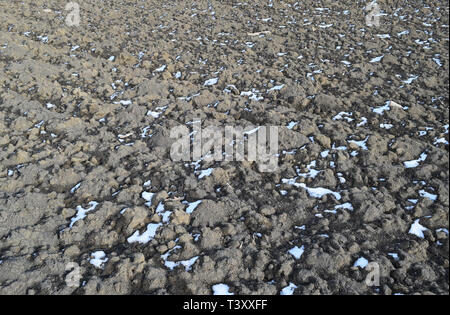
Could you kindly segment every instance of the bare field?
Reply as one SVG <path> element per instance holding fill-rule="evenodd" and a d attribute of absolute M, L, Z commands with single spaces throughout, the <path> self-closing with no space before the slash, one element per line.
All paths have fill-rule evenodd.
<path fill-rule="evenodd" d="M 364 9 L 369 1 L 142 1 L 138 0 L 80 1 L 67 7 L 67 1 L 0 1 L 0 294 L 303 294 L 449 294 L 449 154 L 448 150 L 449 98 L 449 6 L 447 1 L 378 1 L 379 15 Z M 191 130 L 195 118 L 204 126 L 278 126 L 278 169 L 264 173 L 254 161 L 173 161 L 171 129 L 182 124 Z M 371 13 L 376 25 L 366 25 Z"/>

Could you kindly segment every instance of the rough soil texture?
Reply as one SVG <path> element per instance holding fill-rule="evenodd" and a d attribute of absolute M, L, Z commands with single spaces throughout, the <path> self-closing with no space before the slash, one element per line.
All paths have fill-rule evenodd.
<path fill-rule="evenodd" d="M 80 1 L 81 25 L 66 26 L 66 1 L 0 1 L 0 294 L 212 294 L 214 284 L 226 284 L 234 294 L 278 294 L 288 287 L 295 294 L 449 294 L 449 208 L 448 136 L 449 112 L 448 1 L 378 1 L 383 14 L 378 27 L 365 26 L 365 1 L 140 1 L 136 0 Z M 204 125 L 259 126 L 280 125 L 279 171 L 263 174 L 253 162 L 173 162 L 169 156 L 171 127 L 190 122 L 195 117 L 201 118 Z M 367 262 L 376 262 L 380 268 L 380 286 L 366 286 Z M 66 285 L 73 271 L 80 272 L 80 286 Z M 216 78 L 218 82 L 209 86 L 204 82 Z"/>

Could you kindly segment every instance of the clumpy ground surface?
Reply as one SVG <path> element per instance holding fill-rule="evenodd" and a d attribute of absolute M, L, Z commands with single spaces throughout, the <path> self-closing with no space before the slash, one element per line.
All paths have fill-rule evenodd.
<path fill-rule="evenodd" d="M 448 294 L 449 290 L 449 202 L 448 141 L 449 107 L 448 68 L 449 7 L 447 1 L 380 1 L 380 26 L 366 26 L 366 1 L 142 1 L 136 0 L 80 1 L 80 26 L 66 26 L 66 1 L 0 1 L 0 294 L 415 294 Z M 189 126 L 195 116 L 207 125 L 234 126 L 279 126 L 279 170 L 269 173 L 260 172 L 255 162 L 174 162 L 170 157 L 170 129 L 179 125 Z M 365 281 L 373 265 L 379 267 L 380 285 L 368 286 Z"/>

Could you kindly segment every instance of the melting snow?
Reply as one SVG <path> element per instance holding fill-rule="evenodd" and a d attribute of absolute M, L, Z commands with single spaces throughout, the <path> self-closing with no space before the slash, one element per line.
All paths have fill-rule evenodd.
<path fill-rule="evenodd" d="M 393 126 L 392 124 L 380 124 L 380 128 L 386 129 L 388 130 L 394 127 Z"/>
<path fill-rule="evenodd" d="M 142 192 L 141 197 L 147 201 L 146 205 L 149 206 L 151 206 L 152 199 L 154 195 L 154 193 L 146 192 Z"/>
<path fill-rule="evenodd" d="M 87 213 L 95 209 L 99 203 L 95 202 L 97 201 L 92 201 L 90 202 L 89 203 L 89 208 L 85 209 L 81 206 L 77 206 L 76 210 L 78 211 L 76 216 L 72 218 L 69 227 L 72 228 L 75 223 L 80 220 L 84 219 L 87 215 Z"/>
<path fill-rule="evenodd" d="M 378 107 L 373 109 L 373 113 L 374 112 L 378 114 L 381 115 L 385 112 L 383 111 L 389 111 L 390 109 L 390 101 L 387 101 L 384 106 Z"/>
<path fill-rule="evenodd" d="M 417 219 L 412 225 L 409 231 L 409 234 L 412 234 L 417 236 L 420 238 L 424 238 L 424 236 L 423 232 L 429 230 L 423 226 L 419 223 L 420 219 Z"/>
<path fill-rule="evenodd" d="M 158 228 L 163 225 L 161 223 L 155 224 L 156 223 L 152 223 L 147 225 L 147 230 L 141 235 L 139 231 L 137 231 L 131 236 L 127 239 L 128 243 L 132 243 L 137 242 L 141 244 L 145 244 L 147 243 L 155 237 Z"/>
<path fill-rule="evenodd" d="M 352 116 L 353 114 L 354 113 L 345 112 L 341 112 L 332 118 L 334 121 L 344 119 L 348 121 L 346 122 L 351 122 L 355 119 L 352 118 L 346 117 L 343 116 Z"/>
<path fill-rule="evenodd" d="M 394 260 L 398 261 L 399 259 L 399 257 L 397 253 L 388 253 L 388 255 L 392 257 Z"/>
<path fill-rule="evenodd" d="M 307 187 L 304 183 L 296 183 L 295 179 L 282 179 L 282 183 L 289 185 L 306 189 L 310 196 L 316 198 L 321 198 L 325 195 L 330 194 L 334 195 L 337 200 L 341 200 L 341 195 L 338 193 L 322 187 L 314 188 Z"/>
<path fill-rule="evenodd" d="M 206 81 L 205 80 L 204 86 L 212 86 L 218 83 L 218 78 L 212 78 L 214 79 L 210 79 Z"/>
<path fill-rule="evenodd" d="M 76 184 L 72 189 L 71 187 L 70 193 L 73 194 L 74 194 L 76 190 L 80 187 L 81 183 L 80 181 L 78 184 Z"/>
<path fill-rule="evenodd" d="M 166 65 L 162 65 L 162 66 L 154 70 L 154 72 L 163 72 L 166 68 L 167 66 Z"/>
<path fill-rule="evenodd" d="M 324 212 L 328 213 L 332 213 L 336 214 L 338 209 L 345 209 L 351 211 L 355 210 L 354 209 L 352 204 L 350 203 L 343 203 L 345 204 L 337 205 L 334 208 L 334 210 L 324 210 Z"/>
<path fill-rule="evenodd" d="M 356 144 L 356 145 L 364 150 L 368 150 L 366 143 L 369 138 L 369 136 L 368 136 L 364 139 L 366 140 L 357 141 L 353 140 L 349 140 L 348 142 Z"/>
<path fill-rule="evenodd" d="M 190 203 L 188 203 L 188 207 L 186 209 L 186 213 L 191 214 L 202 202 L 202 200 L 200 200 Z"/>
<path fill-rule="evenodd" d="M 370 63 L 374 63 L 379 62 L 383 59 L 384 55 L 378 57 L 376 57 L 370 60 Z"/>
<path fill-rule="evenodd" d="M 281 85 L 275 86 L 272 88 L 268 90 L 268 92 L 280 90 L 286 85 L 283 84 Z"/>
<path fill-rule="evenodd" d="M 364 269 L 368 264 L 369 263 L 367 259 L 363 257 L 361 257 L 354 263 L 354 267 L 359 267 Z"/>
<path fill-rule="evenodd" d="M 420 190 L 419 193 L 420 196 L 424 198 L 427 198 L 433 201 L 436 201 L 438 196 L 434 194 L 428 193 L 428 192 L 424 190 Z"/>
<path fill-rule="evenodd" d="M 287 128 L 291 130 L 297 125 L 298 125 L 298 122 L 295 122 L 293 121 L 289 123 L 287 127 Z"/>
<path fill-rule="evenodd" d="M 295 291 L 296 288 L 297 290 L 297 286 L 292 283 L 290 283 L 287 287 L 283 288 L 280 294 L 281 295 L 293 295 L 294 291 Z"/>
<path fill-rule="evenodd" d="M 426 160 L 427 156 L 427 154 L 425 152 L 420 155 L 419 159 L 403 162 L 404 166 L 407 168 L 415 168 L 419 166 L 420 164 L 420 162 L 424 162 Z"/>
<path fill-rule="evenodd" d="M 195 263 L 199 258 L 199 256 L 192 257 L 191 259 L 176 262 L 172 261 L 169 261 L 168 259 L 171 253 L 177 249 L 178 249 L 182 248 L 180 246 L 176 246 L 170 250 L 165 254 L 161 256 L 162 258 L 165 262 L 165 266 L 171 270 L 181 265 L 185 267 L 185 271 L 190 271 Z"/>
<path fill-rule="evenodd" d="M 234 295 L 234 293 L 229 292 L 230 289 L 228 285 L 224 284 L 217 284 L 212 286 L 213 294 L 216 295 Z"/>
<path fill-rule="evenodd" d="M 124 106 L 127 106 L 132 104 L 132 101 L 130 100 L 121 100 L 119 103 Z"/>
<path fill-rule="evenodd" d="M 107 262 L 108 260 L 108 258 L 106 258 L 106 254 L 102 251 L 96 251 L 91 254 L 92 259 L 90 259 L 90 264 L 94 265 L 97 268 L 101 269 L 103 264 Z"/>
<path fill-rule="evenodd" d="M 300 248 L 296 246 L 295 247 L 289 250 L 288 253 L 292 255 L 296 260 L 300 259 L 304 252 L 304 246 L 300 247 Z"/>
<path fill-rule="evenodd" d="M 420 76 L 412 75 L 408 78 L 409 79 L 403 81 L 403 83 L 408 84 L 410 84 L 418 78 Z"/>
<path fill-rule="evenodd" d="M 213 170 L 215 169 L 213 168 L 209 168 L 205 170 L 196 171 L 196 173 L 199 173 L 198 178 L 198 179 L 202 179 L 203 178 L 211 175 Z"/>

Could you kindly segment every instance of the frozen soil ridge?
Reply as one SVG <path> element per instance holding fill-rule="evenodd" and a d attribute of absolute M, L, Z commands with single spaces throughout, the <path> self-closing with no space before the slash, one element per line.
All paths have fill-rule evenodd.
<path fill-rule="evenodd" d="M 81 23 L 76 28 L 64 25 L 66 1 L 1 1 L 0 34 L 0 294 L 448 294 L 449 241 L 448 134 L 448 1 L 403 1 L 401 5 L 379 3 L 383 13 L 379 27 L 366 27 L 364 4 L 353 1 L 169 1 L 80 1 Z M 261 174 L 253 163 L 174 162 L 169 158 L 171 127 L 190 122 L 195 117 L 201 118 L 204 125 L 280 125 L 279 171 Z M 380 268 L 380 286 L 366 286 L 367 266 L 374 261 Z"/>

